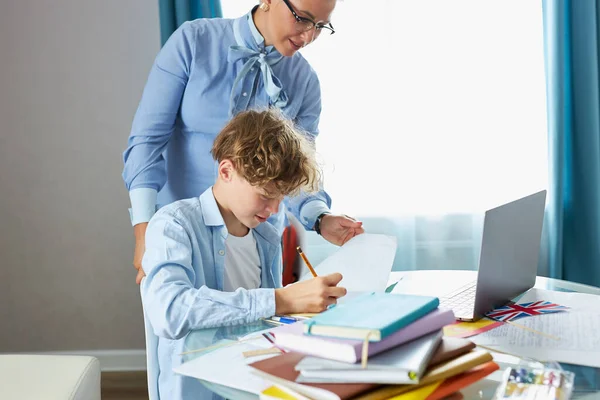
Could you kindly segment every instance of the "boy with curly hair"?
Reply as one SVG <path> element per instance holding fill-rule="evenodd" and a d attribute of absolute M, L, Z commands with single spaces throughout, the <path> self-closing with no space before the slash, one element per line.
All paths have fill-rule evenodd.
<path fill-rule="evenodd" d="M 337 285 L 343 276 L 333 274 L 282 287 L 282 265 L 280 235 L 272 225 L 265 223 L 271 214 L 275 214 L 284 197 L 302 191 L 313 192 L 319 189 L 320 175 L 312 143 L 276 110 L 246 111 L 235 116 L 216 137 L 211 152 L 217 164 L 216 183 L 197 198 L 181 200 L 160 209 L 151 219 L 146 232 L 146 250 L 142 263 L 146 276 L 142 283 L 142 297 L 145 313 L 158 339 L 158 362 L 159 366 L 158 389 L 161 398 L 204 398 L 199 394 L 208 392 L 197 380 L 175 374 L 172 369 L 181 364 L 185 336 L 192 330 L 248 323 L 276 314 L 321 312 L 347 292 Z"/>

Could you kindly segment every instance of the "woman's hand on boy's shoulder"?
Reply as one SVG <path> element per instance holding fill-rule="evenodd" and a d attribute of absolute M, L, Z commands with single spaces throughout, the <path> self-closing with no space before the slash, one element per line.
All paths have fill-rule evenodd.
<path fill-rule="evenodd" d="M 320 228 L 321 236 L 333 244 L 340 246 L 342 245 L 352 238 L 365 232 L 361 221 L 358 221 L 351 217 L 344 215 L 327 214 L 323 216 L 320 222 Z"/>
<path fill-rule="evenodd" d="M 307 313 L 318 313 L 324 311 L 331 305 L 336 304 L 337 299 L 346 295 L 346 288 L 336 286 L 342 279 L 342 275 L 338 273 L 334 273 L 329 275 L 321 276 L 308 280 L 295 283 L 275 290 L 276 314 Z"/>

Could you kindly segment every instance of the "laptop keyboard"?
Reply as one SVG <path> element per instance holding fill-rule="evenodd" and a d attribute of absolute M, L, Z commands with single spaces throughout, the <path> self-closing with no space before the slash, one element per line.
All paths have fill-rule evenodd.
<path fill-rule="evenodd" d="M 443 296 L 439 296 L 440 304 L 439 308 L 444 309 L 451 309 L 454 313 L 456 318 L 464 318 L 468 319 L 473 317 L 476 286 L 476 280 L 454 291 Z"/>

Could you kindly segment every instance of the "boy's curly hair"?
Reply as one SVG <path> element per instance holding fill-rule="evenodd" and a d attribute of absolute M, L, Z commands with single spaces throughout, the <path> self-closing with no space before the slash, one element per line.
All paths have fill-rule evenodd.
<path fill-rule="evenodd" d="M 318 190 L 321 179 L 321 172 L 315 157 L 314 143 L 308 139 L 308 135 L 302 133 L 276 109 L 269 109 L 264 111 L 250 110 L 239 113 L 226 125 L 215 139 L 211 152 L 213 158 L 219 162 L 226 159 L 230 160 L 239 174 L 253 186 L 258 187 L 266 191 L 268 195 L 296 195 L 300 190 L 311 193 Z"/>

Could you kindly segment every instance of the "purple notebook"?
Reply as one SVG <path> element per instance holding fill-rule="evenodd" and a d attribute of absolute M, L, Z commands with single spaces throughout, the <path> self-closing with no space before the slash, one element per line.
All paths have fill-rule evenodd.
<path fill-rule="evenodd" d="M 272 331 L 277 346 L 284 349 L 324 358 L 352 363 L 360 362 L 363 343 L 362 340 L 341 339 L 303 334 L 303 321 L 292 324 L 278 327 Z M 381 341 L 369 343 L 368 356 L 374 355 L 440 329 L 455 322 L 455 316 L 451 310 L 441 310 L 437 309 L 405 327 L 390 335 Z"/>

